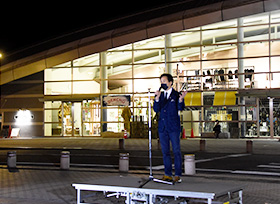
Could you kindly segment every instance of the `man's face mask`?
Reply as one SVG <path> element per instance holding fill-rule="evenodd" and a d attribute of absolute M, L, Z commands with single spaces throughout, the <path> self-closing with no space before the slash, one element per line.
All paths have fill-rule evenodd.
<path fill-rule="evenodd" d="M 162 83 L 161 85 L 161 89 L 162 88 L 165 90 L 169 89 L 168 88 L 167 84 Z"/>

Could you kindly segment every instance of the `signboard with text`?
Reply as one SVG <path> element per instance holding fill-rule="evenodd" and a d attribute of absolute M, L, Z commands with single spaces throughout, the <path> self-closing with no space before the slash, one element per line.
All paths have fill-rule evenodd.
<path fill-rule="evenodd" d="M 114 96 L 103 96 L 103 106 L 129 106 L 131 101 L 131 96 L 129 95 L 116 95 Z"/>

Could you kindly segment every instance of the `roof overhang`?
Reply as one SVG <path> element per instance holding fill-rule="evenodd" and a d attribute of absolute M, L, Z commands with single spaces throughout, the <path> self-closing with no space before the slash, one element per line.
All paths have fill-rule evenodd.
<path fill-rule="evenodd" d="M 76 40 L 38 53 L 12 62 L 4 65 L 0 69 L 0 85 L 2 85 L 29 75 L 42 71 L 47 68 L 51 67 L 82 57 L 99 52 L 105 51 L 112 48 L 135 42 L 154 37 L 205 25 L 246 16 L 280 9 L 280 0 L 226 0 L 216 3 L 185 10 L 156 18 L 106 31 Z"/>

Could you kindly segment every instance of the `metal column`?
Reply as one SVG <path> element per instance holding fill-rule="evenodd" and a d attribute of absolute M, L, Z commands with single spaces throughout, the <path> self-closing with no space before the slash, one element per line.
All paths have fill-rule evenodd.
<path fill-rule="evenodd" d="M 256 112 L 257 126 L 257 137 L 260 137 L 260 124 L 259 119 L 260 121 L 259 112 L 260 108 L 259 103 L 260 99 L 258 98 L 256 98 L 256 106 L 257 104 L 256 108 Z"/>
<path fill-rule="evenodd" d="M 108 92 L 108 82 L 107 65 L 107 54 L 106 52 L 102 52 L 99 54 L 100 60 L 100 72 L 101 84 L 101 88 L 100 90 L 101 96 L 106 93 Z M 102 122 L 107 121 L 107 109 L 104 108 L 102 104 L 103 104 L 103 101 L 101 97 L 101 125 L 102 131 L 107 131 L 107 123 L 103 123 L 102 125 Z"/>
<path fill-rule="evenodd" d="M 237 23 L 238 27 L 237 28 L 237 34 L 238 46 L 237 44 L 238 52 L 238 70 L 239 76 L 238 74 L 239 89 L 244 89 L 244 77 L 245 79 L 244 70 L 244 58 L 243 60 L 244 54 L 244 44 L 242 43 L 244 40 L 244 30 L 242 26 L 243 26 L 243 20 L 244 19 L 241 18 L 237 19 Z M 246 120 L 245 105 L 245 98 L 242 96 L 240 96 L 239 101 L 240 109 L 239 116 L 239 120 L 244 121 Z M 241 135 L 240 136 L 245 138 L 246 126 L 245 122 L 241 122 L 241 124 L 239 123 L 240 130 Z"/>
<path fill-rule="evenodd" d="M 171 62 L 172 60 L 172 38 L 171 34 L 167 34 L 166 36 L 165 34 L 165 72 L 170 74 L 173 75 L 172 66 L 172 64 L 168 62 Z"/>
<path fill-rule="evenodd" d="M 269 96 L 269 111 L 270 115 L 269 113 L 270 125 L 270 137 L 273 138 L 274 136 L 274 127 L 273 118 L 274 120 L 273 115 L 273 98 L 270 98 Z"/>

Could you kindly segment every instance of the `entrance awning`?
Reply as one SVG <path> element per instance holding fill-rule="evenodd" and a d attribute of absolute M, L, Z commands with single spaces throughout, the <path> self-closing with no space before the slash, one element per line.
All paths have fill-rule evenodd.
<path fill-rule="evenodd" d="M 187 93 L 184 99 L 185 103 L 185 106 L 201 106 L 201 92 L 190 92 L 188 93 Z"/>
<path fill-rule="evenodd" d="M 223 105 L 236 105 L 236 93 L 238 92 L 234 91 L 227 91 L 223 92 L 215 92 L 214 100 L 213 104 L 214 106 Z"/>

